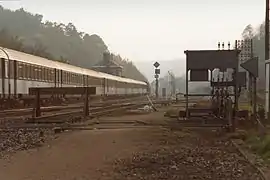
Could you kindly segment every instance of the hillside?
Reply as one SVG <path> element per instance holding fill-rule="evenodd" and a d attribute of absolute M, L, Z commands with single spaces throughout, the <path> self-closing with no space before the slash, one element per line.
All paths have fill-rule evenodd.
<path fill-rule="evenodd" d="M 108 47 L 99 35 L 95 34 L 90 35 L 89 33 L 79 31 L 75 25 L 71 23 L 65 24 L 47 21 L 43 22 L 43 16 L 38 14 L 32 14 L 22 9 L 11 11 L 0 6 L 0 46 L 5 47 L 43 57 L 68 63 L 74 65 L 86 68 L 90 68 L 102 59 L 103 52 L 108 49 Z M 124 68 L 123 76 L 139 80 L 146 81 L 146 79 L 134 65 L 128 60 L 123 58 L 119 55 L 115 55 L 120 63 Z"/>

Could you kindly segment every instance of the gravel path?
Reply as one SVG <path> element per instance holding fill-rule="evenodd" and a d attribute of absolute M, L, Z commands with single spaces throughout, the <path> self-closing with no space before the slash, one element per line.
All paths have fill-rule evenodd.
<path fill-rule="evenodd" d="M 7 129 L 5 130 L 0 130 L 0 158 L 6 158 L 10 156 L 11 154 L 16 152 L 30 149 L 42 146 L 47 140 L 55 138 L 53 133 L 52 130 L 46 129 Z"/>
<path fill-rule="evenodd" d="M 216 137 L 214 132 L 209 131 L 198 131 L 180 130 L 174 131 L 155 127 L 136 130 L 132 129 L 120 130 L 110 130 L 82 131 L 64 134 L 55 140 L 45 146 L 41 147 L 44 141 L 51 136 L 50 132 L 43 130 L 30 131 L 22 130 L 11 132 L 0 132 L 0 151 L 2 156 L 0 159 L 0 179 L 19 180 L 53 180 L 57 179 L 62 180 L 89 179 L 109 180 L 187 180 L 195 179 L 202 180 L 262 180 L 254 168 L 249 164 L 245 160 L 228 140 Z M 5 156 L 17 151 L 19 152 L 11 156 L 6 160 Z M 36 147 L 40 147 L 36 150 L 28 151 L 21 151 Z"/>
<path fill-rule="evenodd" d="M 155 133 L 151 138 L 153 141 L 149 144 L 146 151 L 134 153 L 131 157 L 127 158 L 119 159 L 114 162 L 114 171 L 110 176 L 115 180 L 120 180 L 124 179 L 131 180 L 136 180 L 140 179 L 145 180 L 162 180 L 166 179 L 171 180 L 189 180 L 193 179 L 208 180 L 261 180 L 261 179 L 258 173 L 237 151 L 233 145 L 228 141 L 217 138 L 214 138 L 213 133 L 205 132 L 194 133 L 190 134 L 189 132 L 173 132 L 164 130 L 162 133 Z"/>

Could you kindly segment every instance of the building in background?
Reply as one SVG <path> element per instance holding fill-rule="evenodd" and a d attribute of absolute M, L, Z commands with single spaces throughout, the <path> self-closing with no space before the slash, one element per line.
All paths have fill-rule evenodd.
<path fill-rule="evenodd" d="M 122 76 L 123 68 L 123 67 L 116 63 L 112 58 L 112 57 L 111 53 L 107 51 L 103 53 L 103 60 L 96 64 L 97 65 L 92 66 L 92 69 L 98 71 L 113 75 L 118 76 Z"/>

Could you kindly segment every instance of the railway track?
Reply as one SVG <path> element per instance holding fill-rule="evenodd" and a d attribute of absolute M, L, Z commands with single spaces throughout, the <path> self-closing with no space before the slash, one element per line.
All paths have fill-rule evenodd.
<path fill-rule="evenodd" d="M 4 126 L 12 124 L 31 123 L 58 123 L 71 122 L 75 122 L 82 119 L 83 109 L 84 105 L 81 103 L 76 104 L 72 104 L 61 106 L 41 107 L 42 115 L 39 117 L 33 118 L 33 108 L 18 109 L 10 110 L 5 110 L 0 112 L 0 121 L 3 127 Z M 149 104 L 149 102 L 145 96 L 141 97 L 137 97 L 122 99 L 116 99 L 97 102 L 97 101 L 90 103 L 90 117 L 95 117 L 114 112 L 137 108 Z M 167 100 L 154 100 L 153 103 L 156 104 L 162 104 L 171 103 Z"/>
<path fill-rule="evenodd" d="M 175 119 L 169 122 L 161 123 L 156 119 L 152 123 L 141 121 L 135 120 L 118 120 L 116 115 L 115 119 L 104 120 L 96 121 L 86 124 L 66 121 L 65 116 L 75 116 L 80 115 L 81 111 L 75 110 L 72 112 L 63 112 L 63 114 L 57 113 L 58 114 L 55 119 L 48 117 L 42 117 L 39 119 L 37 119 L 38 123 L 35 124 L 31 123 L 19 123 L 8 126 L 0 126 L 0 132 L 5 133 L 13 133 L 22 132 L 26 134 L 32 132 L 37 132 L 34 134 L 39 134 L 45 130 L 43 129 L 53 129 L 56 133 L 61 132 L 65 130 L 85 130 L 108 129 L 119 129 L 138 128 L 145 127 L 143 128 L 156 127 L 160 127 L 174 130 L 178 128 L 185 128 L 192 129 L 195 127 L 199 128 L 200 130 L 206 128 L 212 128 L 216 129 L 221 125 L 216 122 L 223 123 L 218 119 L 207 119 L 203 120 L 194 118 L 187 121 L 175 121 Z M 142 106 L 148 103 L 147 101 L 137 100 L 136 102 L 134 99 L 127 102 L 122 101 L 119 103 L 115 102 L 115 104 L 104 103 L 102 107 L 93 107 L 91 110 L 91 116 L 95 117 L 117 112 L 118 111 L 124 111 L 130 109 L 134 109 Z M 196 150 L 192 156 L 192 158 L 196 159 L 196 155 L 198 149 L 194 147 Z M 229 147 L 221 146 L 219 151 L 220 151 Z M 230 151 L 236 151 L 234 147 L 230 147 Z M 176 154 L 175 157 L 180 156 L 180 154 Z M 215 146 L 212 150 L 216 150 Z M 201 137 L 201 142 L 204 142 Z M 185 151 L 181 152 L 185 154 Z M 181 164 L 180 160 L 178 164 Z M 238 158 L 241 159 L 240 155 Z M 213 147 L 208 147 L 211 149 Z M 260 172 L 255 172 L 258 174 Z M 192 150 L 188 150 L 189 152 Z"/>

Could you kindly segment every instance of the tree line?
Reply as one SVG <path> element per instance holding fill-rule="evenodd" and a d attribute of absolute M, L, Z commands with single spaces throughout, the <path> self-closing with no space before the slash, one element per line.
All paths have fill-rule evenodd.
<path fill-rule="evenodd" d="M 91 67 L 103 59 L 103 54 L 108 48 L 102 38 L 96 34 L 91 35 L 87 33 L 79 31 L 76 26 L 72 23 L 65 24 L 48 21 L 43 21 L 43 16 L 39 14 L 33 14 L 24 10 L 23 8 L 13 11 L 0 7 L 0 46 L 47 58 L 53 60 L 55 60 L 71 64 L 77 66 L 91 69 Z M 123 66 L 123 76 L 125 77 L 143 81 L 147 81 L 143 75 L 135 66 L 132 62 L 127 59 L 122 58 L 120 55 L 113 55 L 115 60 L 121 65 Z"/>
<path fill-rule="evenodd" d="M 259 89 L 265 89 L 265 23 L 263 23 L 256 27 L 254 27 L 250 24 L 245 27 L 242 34 L 242 38 L 245 40 L 248 39 L 252 39 L 253 45 L 253 56 L 257 56 L 259 59 L 259 70 L 258 85 Z"/>

